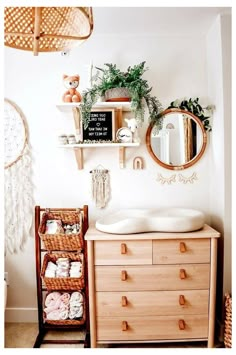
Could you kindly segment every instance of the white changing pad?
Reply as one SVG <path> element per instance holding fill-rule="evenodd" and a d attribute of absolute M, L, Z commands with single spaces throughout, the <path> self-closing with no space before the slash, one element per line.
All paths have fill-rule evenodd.
<path fill-rule="evenodd" d="M 98 230 L 106 233 L 119 234 L 129 234 L 147 232 L 186 232 L 198 230 L 202 228 L 204 224 L 204 214 L 200 211 L 192 209 L 182 208 L 166 208 L 162 209 L 125 209 L 104 217 L 98 220 L 95 225 Z"/>

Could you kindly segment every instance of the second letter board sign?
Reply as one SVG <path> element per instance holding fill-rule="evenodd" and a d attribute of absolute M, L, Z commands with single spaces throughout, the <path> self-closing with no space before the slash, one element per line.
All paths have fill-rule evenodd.
<path fill-rule="evenodd" d="M 111 141 L 115 139 L 115 109 L 106 109 L 100 108 L 102 109 L 93 109 L 90 114 L 90 119 L 88 125 L 89 126 L 85 129 L 83 126 L 83 141 L 87 140 L 96 141 Z"/>

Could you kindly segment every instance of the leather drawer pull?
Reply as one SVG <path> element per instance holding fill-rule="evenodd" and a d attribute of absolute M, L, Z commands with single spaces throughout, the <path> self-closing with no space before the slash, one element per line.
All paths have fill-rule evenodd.
<path fill-rule="evenodd" d="M 127 252 L 127 247 L 125 243 L 121 243 L 121 254 L 126 254 Z"/>
<path fill-rule="evenodd" d="M 179 324 L 179 328 L 180 330 L 184 330 L 185 328 L 185 321 L 181 319 L 180 319 L 178 323 Z"/>
<path fill-rule="evenodd" d="M 187 276 L 186 275 L 185 269 L 180 269 L 179 275 L 180 277 L 180 279 L 186 279 Z"/>
<path fill-rule="evenodd" d="M 186 252 L 187 248 L 186 250 L 186 246 L 184 242 L 180 242 L 179 248 L 181 253 L 182 253 Z"/>
<path fill-rule="evenodd" d="M 122 270 L 121 273 L 121 279 L 122 281 L 126 281 L 127 279 L 127 272 L 124 270 Z"/>
<path fill-rule="evenodd" d="M 179 305 L 184 305 L 185 303 L 185 299 L 184 295 L 180 295 L 179 298 Z"/>
<path fill-rule="evenodd" d="M 122 302 L 122 307 L 123 307 L 127 306 L 128 300 L 127 302 L 127 297 L 126 296 L 122 296 L 122 299 L 121 304 Z"/>
<path fill-rule="evenodd" d="M 128 329 L 128 325 L 127 321 L 122 321 L 122 331 L 127 331 Z"/>

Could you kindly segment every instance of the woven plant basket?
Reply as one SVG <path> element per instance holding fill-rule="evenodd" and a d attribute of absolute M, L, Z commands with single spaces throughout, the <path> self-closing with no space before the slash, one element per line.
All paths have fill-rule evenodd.
<path fill-rule="evenodd" d="M 224 344 L 226 348 L 232 348 L 232 298 L 228 292 L 225 296 L 225 317 L 224 340 Z"/>
<path fill-rule="evenodd" d="M 123 101 L 131 101 L 130 93 L 128 88 L 124 87 L 116 87 L 118 88 L 114 88 L 106 90 L 105 95 L 104 94 L 105 101 L 109 102 L 116 101 L 116 102 Z"/>
<path fill-rule="evenodd" d="M 78 250 L 84 247 L 83 230 L 83 223 L 82 214 L 78 208 L 78 212 L 71 211 L 47 212 L 43 214 L 38 231 L 39 235 L 43 242 L 46 249 L 50 251 L 55 250 Z M 75 234 L 63 234 L 65 233 L 57 234 L 45 234 L 47 220 L 51 219 L 61 220 L 65 224 L 69 224 L 80 223 L 80 232 Z"/>
<path fill-rule="evenodd" d="M 4 41 L 5 45 L 13 48 L 31 51 L 36 55 L 40 52 L 45 52 L 64 51 L 69 49 L 89 38 L 93 30 L 93 16 L 91 7 L 5 7 L 4 14 L 4 29 L 5 37 Z"/>
<path fill-rule="evenodd" d="M 85 296 L 82 292 L 83 296 L 83 317 L 78 319 L 69 319 L 69 318 L 65 320 L 51 320 L 47 319 L 45 311 L 44 313 L 43 311 L 44 323 L 56 325 L 81 325 L 85 323 L 86 319 L 86 307 Z M 73 292 L 67 292 L 71 294 Z M 50 292 L 45 295 L 47 296 Z M 78 289 L 77 291 L 79 291 Z M 46 297 L 45 298 L 46 300 Z"/>
<path fill-rule="evenodd" d="M 47 253 L 44 257 L 43 263 L 42 265 L 41 276 L 48 290 L 61 290 L 66 291 L 77 290 L 81 289 L 85 287 L 84 272 L 84 261 L 83 254 L 79 253 Z M 82 262 L 82 275 L 80 278 L 70 277 L 65 277 L 61 278 L 57 277 L 45 277 L 45 272 L 49 261 L 56 263 L 56 262 L 58 258 L 69 258 L 71 262 L 72 261 L 78 261 Z"/>

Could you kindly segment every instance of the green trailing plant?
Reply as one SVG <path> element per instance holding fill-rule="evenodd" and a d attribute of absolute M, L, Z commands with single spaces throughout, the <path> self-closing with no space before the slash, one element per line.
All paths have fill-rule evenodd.
<path fill-rule="evenodd" d="M 200 119 L 206 131 L 211 131 L 212 129 L 210 122 L 211 115 L 212 109 L 213 111 L 213 106 L 208 106 L 204 108 L 199 104 L 199 98 L 195 98 L 195 99 L 190 98 L 189 100 L 185 99 L 181 101 L 182 100 L 176 100 L 172 102 L 168 108 L 169 109 L 173 108 L 177 108 L 188 111 L 192 113 Z"/>
<path fill-rule="evenodd" d="M 105 63 L 103 68 L 96 67 L 97 72 L 92 79 L 92 87 L 85 90 L 82 94 L 82 102 L 81 106 L 83 122 L 85 129 L 88 125 L 91 110 L 93 106 L 98 100 L 104 96 L 106 91 L 110 89 L 123 87 L 129 90 L 131 101 L 131 108 L 136 118 L 140 125 L 144 122 L 145 104 L 148 109 L 149 115 L 149 120 L 155 124 L 159 130 L 162 126 L 162 118 L 158 116 L 162 110 L 162 106 L 158 99 L 154 96 L 151 96 L 152 87 L 149 87 L 148 81 L 142 77 L 144 73 L 149 68 L 145 68 L 145 61 L 137 65 L 129 66 L 126 72 L 123 72 L 114 64 Z"/>

